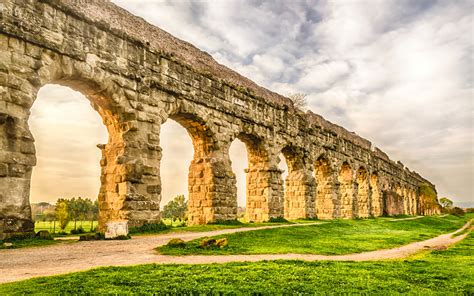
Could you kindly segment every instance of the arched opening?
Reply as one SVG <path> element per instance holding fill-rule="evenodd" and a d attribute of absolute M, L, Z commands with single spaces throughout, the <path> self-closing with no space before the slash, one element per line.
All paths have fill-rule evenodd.
<path fill-rule="evenodd" d="M 360 167 L 357 173 L 356 179 L 357 183 L 357 194 L 355 203 L 357 207 L 354 216 L 360 217 L 362 218 L 370 216 L 370 190 L 369 186 L 368 173 L 364 167 Z"/>
<path fill-rule="evenodd" d="M 256 196 L 258 195 L 262 196 L 263 194 L 258 187 L 258 183 L 252 181 L 254 179 L 247 180 L 247 173 L 249 173 L 249 167 L 250 155 L 248 155 L 246 146 L 244 142 L 238 138 L 233 141 L 229 149 L 229 155 L 231 162 L 232 170 L 235 174 L 237 191 L 237 219 L 245 219 L 245 215 L 247 207 L 251 207 L 257 209 L 263 207 L 263 201 L 251 200 L 247 201 L 248 197 L 246 196 Z"/>
<path fill-rule="evenodd" d="M 160 164 L 161 190 L 161 205 L 162 217 L 165 223 L 170 224 L 182 223 L 181 219 L 186 219 L 187 213 L 187 206 L 189 198 L 188 181 L 189 170 L 190 164 L 193 158 L 194 150 L 190 137 L 185 128 L 175 121 L 171 119 L 161 125 L 160 132 L 161 159 Z M 180 209 L 172 211 L 171 208 L 165 206 L 174 199 L 174 206 Z M 184 203 L 179 196 L 184 195 Z"/>
<path fill-rule="evenodd" d="M 247 133 L 240 133 L 232 143 L 229 154 L 232 160 L 232 167 L 237 176 L 239 207 L 241 204 L 245 205 L 245 212 L 244 217 L 245 221 L 258 222 L 268 221 L 271 217 L 282 217 L 283 205 L 280 196 L 282 196 L 280 171 L 276 167 L 271 165 L 267 148 L 264 143 L 263 139 Z M 246 173 L 239 176 L 239 171 L 242 172 L 243 168 Z M 246 150 L 247 160 L 243 159 Z M 245 192 L 240 188 L 246 188 Z M 245 183 L 245 187 L 241 185 Z"/>
<path fill-rule="evenodd" d="M 371 192 L 370 197 L 371 203 L 370 211 L 371 209 L 371 215 L 377 217 L 377 216 L 381 216 L 383 212 L 382 205 L 382 198 L 381 191 L 379 183 L 379 179 L 378 174 L 375 172 L 371 174 L 370 181 Z"/>
<path fill-rule="evenodd" d="M 235 188 L 235 179 L 231 169 L 230 162 L 227 153 L 223 153 L 219 146 L 219 142 L 215 138 L 214 133 L 201 118 L 194 114 L 186 113 L 178 113 L 170 116 L 169 118 L 175 121 L 185 128 L 192 140 L 194 153 L 193 158 L 189 167 L 188 182 L 188 189 L 189 193 L 187 221 L 188 225 L 196 225 L 223 220 L 231 220 L 236 218 L 237 210 L 237 204 Z"/>
<path fill-rule="evenodd" d="M 339 189 L 339 194 L 341 203 L 340 210 L 340 217 L 345 218 L 354 218 L 354 208 L 357 208 L 357 204 L 355 202 L 355 191 L 354 184 L 352 176 L 352 170 L 350 165 L 346 162 L 344 162 L 341 167 L 338 178 L 339 184 L 340 182 Z"/>
<path fill-rule="evenodd" d="M 57 232 L 61 231 L 61 226 L 68 225 L 63 231 L 70 231 L 72 227 L 82 227 L 86 232 L 98 226 L 94 223 L 98 218 L 99 210 L 104 211 L 106 207 L 104 203 L 105 199 L 104 188 L 101 189 L 101 179 L 103 175 L 101 168 L 102 157 L 101 152 L 97 147 L 99 143 L 108 143 L 108 131 L 104 125 L 105 119 L 91 108 L 91 103 L 83 94 L 68 87 L 51 84 L 42 87 L 39 91 L 30 112 L 28 123 L 30 129 L 35 139 L 36 156 L 37 162 L 31 176 L 30 199 L 33 220 L 42 220 L 44 223 L 36 223 L 36 229 Z M 58 218 L 54 210 L 58 199 L 66 199 L 70 209 L 80 204 L 79 210 L 69 211 L 69 215 L 63 221 L 72 220 L 67 224 L 56 222 Z M 95 202 L 99 196 L 102 203 L 98 208 Z M 92 102 L 93 109 L 101 109 Z"/>
<path fill-rule="evenodd" d="M 315 164 L 316 190 L 316 214 L 319 219 L 331 219 L 335 218 L 339 216 L 339 212 L 337 196 L 337 192 L 336 183 L 333 170 L 332 169 L 328 159 L 324 157 L 319 157 Z"/>

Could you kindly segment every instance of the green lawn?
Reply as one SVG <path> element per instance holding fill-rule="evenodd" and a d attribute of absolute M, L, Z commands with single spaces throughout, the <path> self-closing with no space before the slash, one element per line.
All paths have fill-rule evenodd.
<path fill-rule="evenodd" d="M 257 295 L 336 294 L 364 294 L 389 295 L 400 294 L 423 295 L 474 295 L 474 236 L 472 232 L 465 240 L 450 249 L 442 251 L 425 252 L 407 260 L 398 260 L 371 262 L 329 262 L 275 261 L 251 263 L 239 263 L 200 265 L 159 265 L 153 264 L 128 267 L 108 267 L 60 276 L 33 279 L 0 286 L 0 295 L 22 295 L 41 294 L 45 295 L 88 294 L 118 294 L 123 295 L 133 293 L 139 294 L 174 295 L 217 295 L 230 294 L 234 295 L 251 294 Z"/>
<path fill-rule="evenodd" d="M 54 223 L 51 221 L 39 221 L 35 222 L 35 232 L 37 232 L 41 230 L 47 230 L 51 233 L 57 233 L 61 232 L 61 230 L 59 226 L 60 225 L 58 221 L 56 221 L 56 226 L 54 229 Z M 77 221 L 77 228 L 78 228 L 82 225 L 83 229 L 87 232 L 89 232 L 91 228 L 92 224 L 91 221 Z M 65 230 L 66 233 L 70 233 L 70 231 L 74 229 L 74 221 L 70 221 L 66 227 Z M 93 221 L 93 228 L 97 227 L 98 223 L 97 221 Z"/>
<path fill-rule="evenodd" d="M 396 247 L 415 241 L 421 241 L 445 233 L 453 231 L 461 227 L 472 215 L 461 218 L 452 215 L 443 217 L 423 217 L 419 219 L 391 221 L 394 218 L 382 218 L 358 220 L 341 220 L 327 221 L 319 225 L 313 225 L 283 228 L 269 229 L 215 236 L 215 238 L 227 237 L 229 242 L 228 246 L 222 249 L 215 248 L 207 249 L 200 248 L 199 244 L 202 239 L 193 240 L 187 243 L 185 248 L 176 248 L 165 246 L 159 247 L 158 251 L 163 254 L 172 255 L 207 254 L 256 254 L 289 253 L 327 254 L 325 255 L 355 253 Z"/>

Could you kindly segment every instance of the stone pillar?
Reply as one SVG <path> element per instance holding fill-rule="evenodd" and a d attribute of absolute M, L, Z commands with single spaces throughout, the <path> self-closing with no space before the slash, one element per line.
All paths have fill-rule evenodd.
<path fill-rule="evenodd" d="M 357 185 L 353 179 L 351 167 L 345 162 L 340 169 L 338 180 L 340 184 L 339 189 L 339 196 L 341 201 L 340 218 L 350 218 L 357 217 Z"/>
<path fill-rule="evenodd" d="M 0 35 L 0 239 L 17 235 L 31 235 L 35 229 L 31 217 L 31 210 L 29 201 L 30 181 L 33 166 L 36 164 L 34 141 L 28 126 L 29 109 L 34 101 L 39 85 L 34 79 L 35 71 L 31 66 L 35 64 L 36 59 L 26 54 L 26 43 L 14 38 L 9 38 L 5 35 Z"/>
<path fill-rule="evenodd" d="M 233 220 L 237 218 L 237 212 L 236 181 L 230 165 L 230 161 L 224 157 L 217 157 L 217 153 L 213 153 L 214 156 L 194 158 L 191 164 L 189 174 L 189 186 L 188 225 L 206 224 L 210 222 L 229 220 Z"/>
<path fill-rule="evenodd" d="M 302 170 L 290 171 L 286 179 L 285 185 L 285 219 L 293 220 L 303 218 L 312 218 L 315 216 L 314 209 L 314 196 L 316 184 L 314 178 L 309 170 L 301 169 Z"/>
<path fill-rule="evenodd" d="M 283 184 L 281 180 L 281 175 L 282 171 L 275 167 L 267 167 L 265 168 L 249 168 L 247 171 L 247 194 L 246 213 L 245 217 L 247 221 L 258 222 L 262 222 L 267 221 L 271 218 L 283 217 Z"/>
<path fill-rule="evenodd" d="M 367 172 L 363 167 L 357 173 L 357 179 L 356 177 L 357 185 L 357 217 L 364 218 L 370 216 L 370 193 L 369 182 Z"/>
<path fill-rule="evenodd" d="M 315 173 L 317 185 L 316 188 L 316 214 L 318 219 L 331 219 L 339 217 L 339 206 L 340 206 L 337 194 L 339 186 L 336 173 L 332 170 L 328 160 L 324 158 L 320 158 L 316 163 L 315 168 Z"/>
<path fill-rule="evenodd" d="M 138 120 L 123 122 L 119 139 L 110 138 L 108 145 L 101 145 L 102 153 L 102 176 L 103 180 L 99 197 L 101 208 L 101 225 L 107 231 L 104 226 L 127 221 L 129 227 L 136 227 L 148 223 L 159 223 L 161 219 L 159 208 L 161 197 L 161 182 L 159 176 L 159 162 L 161 158 L 161 149 L 159 145 L 159 126 Z"/>
<path fill-rule="evenodd" d="M 380 216 L 383 214 L 382 198 L 382 194 L 379 182 L 379 178 L 376 174 L 372 174 L 370 180 L 370 187 L 371 193 L 370 198 L 371 200 L 370 215 L 375 217 Z"/>
<path fill-rule="evenodd" d="M 410 203 L 407 190 L 404 186 L 401 193 L 401 194 L 403 198 L 403 214 L 408 215 L 409 215 L 409 206 L 410 208 L 409 201 Z"/>

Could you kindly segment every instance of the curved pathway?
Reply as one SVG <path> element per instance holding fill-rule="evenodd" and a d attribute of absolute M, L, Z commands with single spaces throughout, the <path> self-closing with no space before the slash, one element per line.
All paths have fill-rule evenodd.
<path fill-rule="evenodd" d="M 427 248 L 432 249 L 444 248 L 461 240 L 473 229 L 470 221 L 462 228 L 454 232 L 423 241 L 411 243 L 400 247 L 361 253 L 344 255 L 280 254 L 242 255 L 206 255 L 168 256 L 157 254 L 154 248 L 166 244 L 171 238 L 180 238 L 187 241 L 203 237 L 272 228 L 306 226 L 320 223 L 295 224 L 246 228 L 229 229 L 205 232 L 183 233 L 177 233 L 161 235 L 138 236 L 130 240 L 118 241 L 94 241 L 20 249 L 0 250 L 0 283 L 11 282 L 36 277 L 61 274 L 87 270 L 95 267 L 108 266 L 122 266 L 152 263 L 165 264 L 189 264 L 222 263 L 242 261 L 282 260 L 302 260 L 309 261 L 324 260 L 359 261 L 404 258 Z M 469 231 L 459 236 L 452 236 L 469 227 Z"/>

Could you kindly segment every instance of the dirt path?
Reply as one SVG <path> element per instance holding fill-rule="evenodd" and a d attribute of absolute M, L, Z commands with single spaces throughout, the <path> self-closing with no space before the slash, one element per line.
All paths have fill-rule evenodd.
<path fill-rule="evenodd" d="M 328 260 L 357 261 L 391 259 L 406 257 L 427 248 L 441 248 L 459 241 L 465 237 L 467 233 L 455 237 L 452 235 L 468 227 L 472 230 L 471 221 L 462 228 L 452 233 L 443 235 L 424 241 L 412 243 L 398 248 L 353 254 L 332 256 L 303 254 L 234 255 L 222 255 L 208 256 L 204 255 L 192 256 L 167 256 L 157 254 L 154 250 L 157 246 L 164 245 L 172 238 L 181 238 L 187 241 L 202 237 L 263 229 L 283 227 L 293 227 L 313 225 L 320 223 L 296 224 L 219 230 L 215 231 L 190 233 L 178 233 L 162 235 L 138 236 L 131 240 L 119 241 L 93 241 L 22 249 L 0 250 L 0 283 L 4 283 L 42 276 L 54 275 L 87 270 L 91 268 L 103 266 L 121 266 L 151 263 L 168 264 L 168 263 L 183 264 L 218 263 L 241 261 L 255 261 L 284 259 L 313 261 L 320 260 Z"/>

